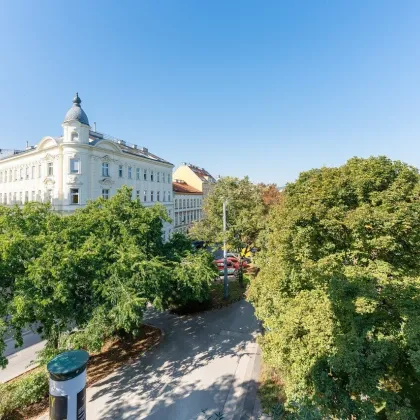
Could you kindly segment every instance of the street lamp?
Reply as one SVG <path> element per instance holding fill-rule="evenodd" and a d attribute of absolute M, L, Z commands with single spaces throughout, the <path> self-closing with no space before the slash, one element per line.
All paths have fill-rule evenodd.
<path fill-rule="evenodd" d="M 224 263 L 224 299 L 228 299 L 229 292 L 228 285 L 228 281 L 227 260 L 227 254 L 226 233 L 226 209 L 227 201 L 226 199 L 223 203 L 223 237 L 224 243 L 223 247 L 224 251 L 223 253 Z"/>

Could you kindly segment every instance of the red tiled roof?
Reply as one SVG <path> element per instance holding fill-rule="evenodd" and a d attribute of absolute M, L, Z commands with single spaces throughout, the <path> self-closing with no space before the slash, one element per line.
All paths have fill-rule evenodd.
<path fill-rule="evenodd" d="M 206 181 L 215 182 L 215 180 L 211 174 L 203 168 L 200 168 L 190 164 L 188 164 L 188 166 L 202 181 Z"/>
<path fill-rule="evenodd" d="M 184 182 L 173 182 L 173 191 L 177 193 L 188 194 L 202 194 L 202 192 Z"/>

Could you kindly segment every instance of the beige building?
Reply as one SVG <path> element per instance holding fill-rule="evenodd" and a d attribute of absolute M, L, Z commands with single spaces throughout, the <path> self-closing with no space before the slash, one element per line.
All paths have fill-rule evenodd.
<path fill-rule="evenodd" d="M 174 213 L 174 221 L 173 219 L 174 232 L 178 232 L 187 234 L 190 228 L 194 222 L 200 220 L 202 216 L 202 209 L 201 211 L 203 196 L 202 192 L 188 184 L 185 181 L 176 179 L 173 183 Z"/>
<path fill-rule="evenodd" d="M 181 166 L 176 169 L 173 175 L 173 179 L 183 180 L 185 183 L 194 188 L 203 194 L 203 198 L 207 195 L 211 187 L 216 183 L 216 179 L 207 171 L 203 168 L 187 163 L 183 163 Z"/>

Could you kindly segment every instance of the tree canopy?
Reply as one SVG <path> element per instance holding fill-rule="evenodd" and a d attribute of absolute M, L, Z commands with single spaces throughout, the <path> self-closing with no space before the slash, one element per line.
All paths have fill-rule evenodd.
<path fill-rule="evenodd" d="M 162 240 L 162 221 L 168 219 L 164 206 L 143 207 L 139 201 L 131 199 L 131 189 L 124 187 L 110 200 L 99 198 L 69 216 L 61 217 L 51 211 L 48 206 L 30 202 L 21 208 L 16 206 L 11 208 L 0 206 L 0 279 L 1 283 L 0 308 L 1 326 L 4 334 L 6 328 L 12 329 L 19 343 L 23 327 L 39 322 L 41 334 L 47 338 L 50 346 L 57 348 L 60 336 L 76 328 L 81 332 L 86 331 L 84 344 L 91 348 L 99 349 L 105 338 L 114 332 L 121 330 L 133 334 L 139 327 L 146 304 L 152 302 L 161 309 L 184 302 L 186 298 L 201 301 L 208 297 L 209 286 L 216 272 L 209 255 L 203 252 L 191 253 L 191 241 L 177 235 L 165 245 Z M 4 339 L 0 343 L 0 356 L 4 348 Z M 2 358 L 0 363 L 5 364 L 6 360 Z"/>
<path fill-rule="evenodd" d="M 239 251 L 243 248 L 249 247 L 254 244 L 259 234 L 264 226 L 266 211 L 266 207 L 264 203 L 262 188 L 254 184 L 246 177 L 242 179 L 231 177 L 222 177 L 210 191 L 209 195 L 205 199 L 203 205 L 203 219 L 194 225 L 190 233 L 198 239 L 211 243 L 222 243 L 224 239 L 223 228 L 223 202 L 227 200 L 227 226 L 226 239 L 231 248 Z"/>
<path fill-rule="evenodd" d="M 379 414 L 389 419 L 414 419 L 419 412 L 420 370 L 420 179 L 417 169 L 381 156 L 367 159 L 353 158 L 340 168 L 321 168 L 302 173 L 296 183 L 288 184 L 280 201 L 270 212 L 267 226 L 266 243 L 259 257 L 260 271 L 248 295 L 267 331 L 261 342 L 265 361 L 280 371 L 284 378 L 286 394 L 290 405 L 304 403 L 317 410 L 323 418 L 374 418 Z"/>

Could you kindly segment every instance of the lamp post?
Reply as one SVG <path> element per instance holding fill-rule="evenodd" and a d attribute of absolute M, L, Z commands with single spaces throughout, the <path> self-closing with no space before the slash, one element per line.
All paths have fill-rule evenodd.
<path fill-rule="evenodd" d="M 226 199 L 223 203 L 223 235 L 224 245 L 223 249 L 224 249 L 223 255 L 224 259 L 224 299 L 228 299 L 229 291 L 228 286 L 228 282 L 227 261 L 227 254 L 226 233 L 226 209 L 227 201 Z"/>

